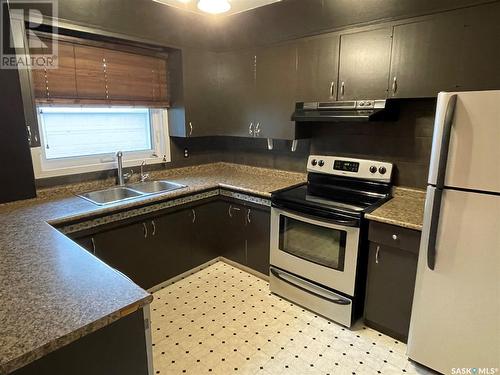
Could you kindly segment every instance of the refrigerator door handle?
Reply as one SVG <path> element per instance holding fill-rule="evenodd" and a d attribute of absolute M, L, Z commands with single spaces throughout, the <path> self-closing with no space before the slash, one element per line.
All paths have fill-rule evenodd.
<path fill-rule="evenodd" d="M 435 266 L 436 250 L 436 244 L 440 215 L 440 211 L 442 199 L 442 189 L 436 189 L 434 192 L 434 197 L 433 197 L 431 213 L 429 230 L 427 246 L 427 264 L 430 270 L 434 270 Z"/>
<path fill-rule="evenodd" d="M 433 198 L 429 230 L 429 236 L 427 248 L 427 264 L 430 270 L 434 270 L 435 266 L 436 250 L 436 244 L 439 222 L 442 197 L 445 180 L 450 140 L 451 134 L 451 130 L 453 123 L 457 99 L 457 95 L 455 94 L 450 97 L 447 105 L 443 123 L 443 127 L 437 173 L 435 194 Z"/>
<path fill-rule="evenodd" d="M 441 144 L 438 165 L 436 184 L 436 189 L 443 189 L 445 180 L 446 170 L 448 158 L 450 140 L 451 134 L 451 130 L 453 123 L 457 99 L 457 94 L 453 94 L 455 95 L 450 96 L 449 100 L 447 104 L 446 110 L 443 122 L 443 128 L 441 140 Z"/>

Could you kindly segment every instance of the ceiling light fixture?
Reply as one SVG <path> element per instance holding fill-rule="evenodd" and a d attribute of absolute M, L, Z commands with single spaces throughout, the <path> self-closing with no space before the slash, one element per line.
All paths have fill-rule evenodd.
<path fill-rule="evenodd" d="M 199 0 L 197 5 L 199 10 L 209 13 L 214 14 L 218 14 L 226 12 L 230 10 L 231 6 L 228 0 Z"/>

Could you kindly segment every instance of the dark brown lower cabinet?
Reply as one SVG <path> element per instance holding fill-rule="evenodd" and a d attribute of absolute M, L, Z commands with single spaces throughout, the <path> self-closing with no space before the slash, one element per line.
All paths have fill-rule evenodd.
<path fill-rule="evenodd" d="M 152 276 L 150 268 L 150 261 L 152 253 L 151 242 L 148 237 L 150 234 L 146 221 L 127 225 L 98 233 L 93 236 L 93 241 L 95 250 L 94 254 L 100 259 L 112 267 L 123 273 L 139 285 L 148 287 L 151 283 Z"/>
<path fill-rule="evenodd" d="M 243 204 L 231 200 L 223 202 L 225 214 L 222 219 L 221 243 L 220 247 L 221 251 L 220 255 L 230 260 L 246 266 L 263 274 L 267 275 L 269 271 L 270 237 L 270 209 L 266 207 L 262 207 L 252 204 Z"/>
<path fill-rule="evenodd" d="M 149 375 L 148 366 L 144 316 L 143 310 L 141 309 L 75 341 L 13 372 L 12 375 L 53 375 L 60 374 L 83 375 Z"/>
<path fill-rule="evenodd" d="M 226 202 L 219 200 L 211 200 L 174 209 L 121 224 L 113 224 L 104 229 L 98 228 L 95 232 L 72 235 L 76 242 L 112 267 L 123 273 L 141 287 L 149 289 L 183 273 L 221 256 L 266 274 L 269 268 L 269 237 L 270 215 L 269 209 L 233 202 Z"/>
<path fill-rule="evenodd" d="M 366 325 L 370 326 L 399 340 L 406 342 L 408 335 L 417 266 L 420 232 L 381 223 L 370 222 L 369 231 L 369 254 L 364 317 Z"/>
<path fill-rule="evenodd" d="M 245 265 L 246 263 L 246 212 L 245 205 L 232 201 L 223 202 L 222 230 L 220 234 L 221 238 L 220 255 L 232 261 Z"/>
<path fill-rule="evenodd" d="M 247 219 L 246 238 L 247 242 L 246 261 L 247 266 L 266 275 L 269 274 L 270 258 L 270 213 L 269 209 L 258 208 L 254 207 L 247 207 Z"/>

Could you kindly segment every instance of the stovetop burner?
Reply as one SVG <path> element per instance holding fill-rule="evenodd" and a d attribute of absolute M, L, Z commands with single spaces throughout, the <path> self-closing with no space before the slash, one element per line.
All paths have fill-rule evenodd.
<path fill-rule="evenodd" d="M 273 206 L 295 210 L 313 215 L 327 217 L 333 215 L 354 218 L 361 218 L 365 213 L 370 212 L 390 198 L 392 164 L 360 159 L 350 159 L 342 157 L 320 156 L 310 156 L 308 163 L 308 182 L 300 186 L 275 193 L 272 197 Z"/>

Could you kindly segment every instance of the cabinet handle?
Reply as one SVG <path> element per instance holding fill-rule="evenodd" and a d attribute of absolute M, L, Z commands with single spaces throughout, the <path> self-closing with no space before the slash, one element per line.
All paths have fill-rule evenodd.
<path fill-rule="evenodd" d="M 156 228 L 155 221 L 153 220 L 151 221 L 152 227 L 152 236 L 155 236 L 156 232 Z"/>
<path fill-rule="evenodd" d="M 398 87 L 397 81 L 397 77 L 396 76 L 393 78 L 392 89 L 393 95 L 395 95 L 397 91 Z"/>
<path fill-rule="evenodd" d="M 392 237 L 392 239 L 396 241 L 397 239 L 398 241 L 398 236 L 395 234 L 393 234 Z"/>
<path fill-rule="evenodd" d="M 377 244 L 375 259 L 376 264 L 379 264 L 379 258 L 380 246 L 378 245 Z"/>
<path fill-rule="evenodd" d="M 260 122 L 258 122 L 255 127 L 255 130 L 254 134 L 256 137 L 259 136 L 260 132 Z"/>
<path fill-rule="evenodd" d="M 189 136 L 191 136 L 193 132 L 193 127 L 192 122 L 189 122 L 190 131 L 189 132 Z"/>
<path fill-rule="evenodd" d="M 92 236 L 91 240 L 92 248 L 92 253 L 95 254 L 96 252 L 96 247 L 94 238 Z"/>
<path fill-rule="evenodd" d="M 231 205 L 230 204 L 228 211 L 229 216 L 232 217 L 233 217 L 232 212 L 233 209 L 239 211 L 240 211 L 240 208 L 236 207 L 234 207 Z"/>
<path fill-rule="evenodd" d="M 249 135 L 253 136 L 253 123 L 254 122 L 250 123 L 249 128 Z"/>
<path fill-rule="evenodd" d="M 247 222 L 250 223 L 251 223 L 251 209 L 248 209 L 247 212 Z"/>
<path fill-rule="evenodd" d="M 345 83 L 346 82 L 342 81 L 341 86 L 341 95 L 344 96 L 345 92 Z"/>
<path fill-rule="evenodd" d="M 143 222 L 142 225 L 143 223 L 144 238 L 147 238 L 148 236 L 148 231 L 146 223 Z"/>
<path fill-rule="evenodd" d="M 333 98 L 334 96 L 334 81 L 331 81 L 330 88 L 330 98 Z"/>
<path fill-rule="evenodd" d="M 193 216 L 192 223 L 195 223 L 196 219 L 196 213 L 195 209 L 192 209 L 192 214 Z"/>

